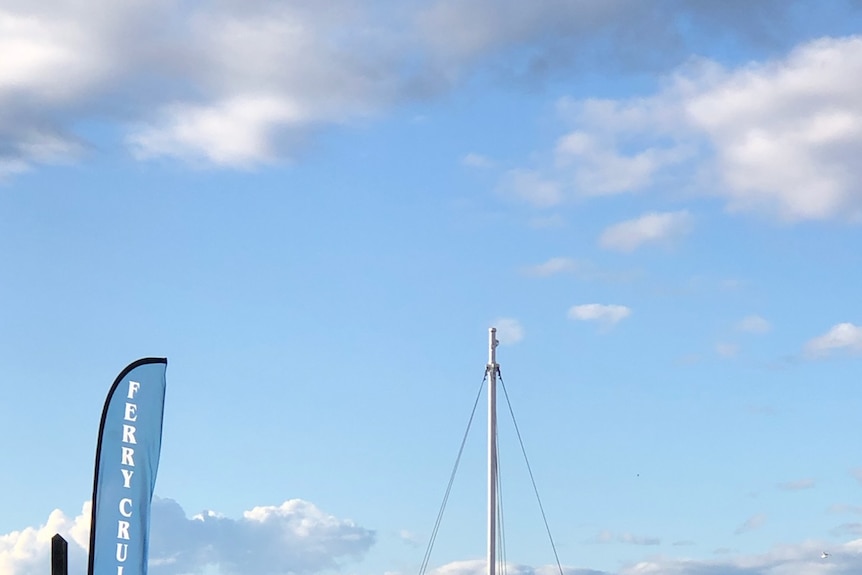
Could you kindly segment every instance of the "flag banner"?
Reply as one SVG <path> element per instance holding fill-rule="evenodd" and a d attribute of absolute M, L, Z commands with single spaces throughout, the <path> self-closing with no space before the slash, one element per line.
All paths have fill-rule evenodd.
<path fill-rule="evenodd" d="M 167 362 L 165 358 L 145 358 L 132 363 L 121 372 L 110 389 L 102 413 L 96 453 L 89 553 L 88 575 L 146 575 L 147 569 L 150 510 L 160 454 Z"/>

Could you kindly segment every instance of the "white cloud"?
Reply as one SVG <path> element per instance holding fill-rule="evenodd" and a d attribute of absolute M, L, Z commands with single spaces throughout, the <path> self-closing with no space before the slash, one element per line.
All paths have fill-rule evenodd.
<path fill-rule="evenodd" d="M 691 152 L 682 146 L 665 148 L 657 147 L 649 147 L 635 153 L 626 154 L 616 151 L 616 138 L 599 138 L 580 131 L 575 131 L 561 138 L 557 143 L 555 150 L 557 165 L 563 168 L 574 165 L 578 166 L 574 173 L 574 185 L 577 193 L 584 196 L 607 195 L 636 191 L 646 188 L 652 183 L 657 172 L 664 167 L 678 163 L 690 156 Z"/>
<path fill-rule="evenodd" d="M 404 39 L 373 24 L 375 15 L 347 0 L 332 0 L 326 10 L 288 4 L 219 2 L 181 6 L 172 0 L 118 4 L 94 0 L 85 8 L 58 0 L 47 0 L 0 11 L 0 53 L 15 55 L 0 60 L 0 160 L 40 163 L 54 158 L 34 155 L 23 146 L 38 137 L 61 141 L 66 149 L 81 148 L 70 127 L 84 119 L 97 118 L 130 127 L 127 139 L 139 158 L 170 156 L 237 168 L 289 157 L 311 126 L 348 121 L 370 115 L 412 91 L 413 76 L 401 69 L 411 50 L 402 50 Z"/>
<path fill-rule="evenodd" d="M 728 199 L 731 210 L 767 210 L 787 219 L 823 219 L 858 210 L 862 199 L 857 183 L 860 172 L 855 159 L 862 151 L 862 104 L 856 96 L 858 88 L 857 79 L 862 76 L 862 37 L 818 40 L 796 49 L 784 59 L 723 74 L 705 89 L 686 99 L 686 116 L 693 126 L 706 134 L 717 150 L 716 166 L 725 183 L 721 191 Z"/>
<path fill-rule="evenodd" d="M 582 304 L 571 307 L 568 312 L 568 318 L 581 321 L 595 321 L 608 327 L 612 326 L 626 318 L 631 314 L 631 309 L 623 305 L 611 304 L 603 304 L 594 303 L 590 304 Z"/>
<path fill-rule="evenodd" d="M 578 262 L 572 258 L 564 257 L 553 257 L 542 263 L 525 267 L 523 271 L 526 275 L 541 277 L 546 277 L 568 272 L 572 272 L 578 269 Z"/>
<path fill-rule="evenodd" d="M 862 155 L 862 100 L 857 97 L 862 69 L 862 36 L 820 39 L 800 46 L 783 58 L 727 70 L 710 61 L 693 62 L 678 70 L 659 92 L 650 97 L 621 100 L 561 101 L 561 111 L 573 119 L 577 127 L 559 140 L 555 151 L 560 172 L 555 175 L 561 181 L 572 181 L 581 194 L 633 191 L 653 185 L 659 177 L 684 179 L 691 190 L 724 198 L 729 212 L 762 212 L 787 221 L 838 218 L 862 219 L 862 164 L 855 160 Z"/>
<path fill-rule="evenodd" d="M 150 571 L 155 575 L 205 573 L 225 574 L 290 572 L 295 573 L 329 572 L 345 559 L 362 554 L 373 542 L 373 533 L 347 521 L 329 516 L 307 502 L 292 500 L 281 505 L 254 508 L 237 520 L 206 512 L 189 519 L 175 502 L 163 499 L 154 501 Z M 862 572 L 862 538 L 844 543 L 816 541 L 779 545 L 765 553 L 745 555 L 726 553 L 718 560 L 699 560 L 661 555 L 624 566 L 612 573 L 563 564 L 563 575 L 642 575 L 660 573 L 671 575 L 782 575 L 790 573 L 821 575 Z M 77 518 L 69 518 L 59 510 L 52 512 L 44 525 L 0 535 L 0 574 L 5 575 L 28 575 L 44 572 L 49 567 L 50 539 L 57 531 L 69 540 L 70 573 L 85 572 L 90 510 L 88 503 Z M 485 560 L 470 560 L 448 563 L 430 571 L 428 575 L 482 575 L 485 571 Z M 506 572 L 515 575 L 558 575 L 557 565 L 532 566 L 507 562 Z M 609 533 L 599 535 L 606 540 L 634 544 L 649 544 L 655 538 Z M 835 528 L 837 535 L 858 535 L 860 524 L 846 523 Z M 820 554 L 825 548 L 830 554 L 828 560 L 821 559 Z M 746 524 L 763 523 L 754 516 Z M 390 571 L 388 575 L 410 575 Z M 678 545 L 691 543 L 681 540 Z"/>
<path fill-rule="evenodd" d="M 757 334 L 761 334 L 769 332 L 772 326 L 769 321 L 758 315 L 749 315 L 739 321 L 736 327 L 740 331 Z"/>
<path fill-rule="evenodd" d="M 776 0 L 764 0 L 740 15 L 738 7 L 698 3 L 582 0 L 578 2 L 497 0 L 361 3 L 350 0 L 331 0 L 327 5 L 268 2 L 209 2 L 185 4 L 170 0 L 132 2 L 43 0 L 39 2 L 9 0 L 0 10 L 0 167 L 8 175 L 12 166 L 57 161 L 56 155 L 33 155 L 24 144 L 44 137 L 60 143 L 65 159 L 87 149 L 76 129 L 93 120 L 132 128 L 127 138 L 141 158 L 167 156 L 237 167 L 291 158 L 310 131 L 323 124 L 356 121 L 408 100 L 425 99 L 445 93 L 478 67 L 533 83 L 555 70 L 580 66 L 666 66 L 685 59 L 689 52 L 686 38 L 696 31 L 721 29 L 738 40 L 763 38 L 791 9 Z M 561 143 L 561 150 L 582 164 L 576 182 L 588 193 L 614 193 L 648 186 L 663 168 L 682 162 L 694 152 L 688 142 L 645 146 L 626 151 L 614 134 L 589 131 L 580 148 L 574 136 Z M 799 141 L 828 144 L 854 137 L 854 99 L 838 106 L 830 99 L 821 110 L 834 110 L 803 131 L 790 122 L 782 136 L 756 140 L 747 152 L 772 155 Z M 721 127 L 746 114 L 738 105 L 719 107 L 718 125 L 707 120 L 716 103 L 707 97 L 691 108 L 691 122 L 720 142 L 729 141 Z M 854 77 L 851 56 L 837 62 L 827 47 L 809 60 L 824 56 L 824 70 L 813 85 L 831 93 Z M 788 81 L 771 91 L 737 82 L 752 100 L 778 105 L 803 93 L 794 81 L 796 69 L 810 65 L 801 57 L 799 67 L 788 67 Z M 843 160 L 830 153 L 833 163 L 794 164 L 796 172 L 829 166 L 823 185 L 825 207 L 833 205 L 841 186 L 855 174 L 842 174 Z M 741 189 L 778 176 L 734 159 L 757 161 L 757 155 L 722 155 L 742 168 L 736 181 Z M 559 196 L 550 184 L 537 197 L 546 203 Z M 649 36 L 653 50 L 644 51 L 635 39 Z M 684 19 L 686 28 L 666 24 Z"/>
<path fill-rule="evenodd" d="M 812 339 L 806 344 L 805 349 L 806 354 L 810 357 L 815 357 L 824 356 L 834 351 L 843 350 L 856 353 L 862 352 L 862 327 L 855 326 L 854 324 L 845 322 L 833 326 L 827 333 Z"/>
<path fill-rule="evenodd" d="M 524 338 L 525 332 L 522 326 L 518 320 L 513 318 L 498 318 L 491 324 L 497 328 L 496 336 L 499 342 L 504 345 L 513 344 L 517 343 Z"/>
<path fill-rule="evenodd" d="M 69 542 L 69 556 L 70 572 L 79 572 L 86 569 L 86 549 L 88 544 L 90 508 L 89 503 L 84 505 L 81 514 L 75 518 L 68 517 L 60 510 L 54 510 L 43 525 L 36 527 L 29 527 L 0 536 L 0 575 L 26 575 L 43 571 L 50 562 L 51 537 L 58 533 Z"/>
<path fill-rule="evenodd" d="M 246 167 L 262 162 L 272 161 L 278 156 L 273 146 L 272 131 L 280 126 L 303 123 L 304 115 L 301 109 L 280 96 L 244 96 L 207 106 L 175 106 L 165 112 L 164 119 L 153 126 L 143 128 L 130 136 L 129 141 L 137 157 L 143 159 L 161 156 L 173 156 L 190 160 L 203 159 L 210 163 L 236 167 Z"/>
<path fill-rule="evenodd" d="M 13 98 L 18 94 L 25 94 L 43 103 L 48 104 L 79 95 L 106 72 L 104 56 L 97 54 L 98 43 L 87 34 L 87 30 L 80 24 L 71 20 L 24 12 L 16 12 L 0 9 L 0 52 L 5 56 L 0 62 L 0 101 Z M 94 56 L 88 59 L 84 54 Z"/>
<path fill-rule="evenodd" d="M 289 572 L 299 574 L 313 573 L 339 567 L 345 560 L 359 558 L 374 544 L 374 532 L 325 513 L 309 502 L 296 499 L 286 501 L 278 506 L 260 506 L 245 512 L 240 519 L 227 518 L 217 513 L 205 512 L 189 518 L 177 503 L 169 499 L 155 499 L 152 506 L 150 546 L 150 572 L 154 575 L 173 575 L 203 573 L 214 566 L 220 574 Z M 28 575 L 42 571 L 49 564 L 50 540 L 54 533 L 59 533 L 69 540 L 70 573 L 86 571 L 86 551 L 89 541 L 90 507 L 88 502 L 79 516 L 73 519 L 66 517 L 59 509 L 52 512 L 45 525 L 0 536 L 0 575 Z"/>
<path fill-rule="evenodd" d="M 691 228 L 691 216 L 686 210 L 672 212 L 651 212 L 634 219 L 621 222 L 607 228 L 601 235 L 599 241 L 601 246 L 607 249 L 630 252 L 647 243 L 668 242 L 689 232 Z"/>

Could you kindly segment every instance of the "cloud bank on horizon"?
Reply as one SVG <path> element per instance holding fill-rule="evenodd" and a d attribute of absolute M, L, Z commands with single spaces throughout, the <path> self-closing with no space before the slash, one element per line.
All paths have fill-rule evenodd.
<path fill-rule="evenodd" d="M 306 574 L 349 570 L 350 563 L 368 552 L 375 543 L 375 531 L 325 513 L 310 502 L 292 498 L 277 506 L 259 506 L 245 512 L 240 519 L 227 518 L 210 510 L 188 518 L 178 503 L 170 499 L 154 499 L 151 532 L 150 572 L 156 575 L 216 573 L 233 574 Z M 563 575 L 640 575 L 648 573 L 666 573 L 676 575 L 780 575 L 785 573 L 828 574 L 852 574 L 862 569 L 862 539 L 854 539 L 842 544 L 830 544 L 827 558 L 822 557 L 825 543 L 813 541 L 777 546 L 765 553 L 713 560 L 695 560 L 666 557 L 659 554 L 613 572 L 593 570 L 585 567 L 562 566 Z M 58 532 L 70 542 L 70 573 L 83 573 L 86 569 L 86 549 L 88 544 L 90 508 L 88 501 L 76 518 L 68 517 L 60 510 L 53 511 L 44 524 L 0 536 L 0 575 L 40 575 L 50 571 L 50 538 Z M 485 571 L 485 560 L 453 561 L 430 570 L 429 575 L 482 575 Z M 604 531 L 597 536 L 595 543 L 615 541 L 636 545 L 654 546 L 660 543 L 659 538 Z M 507 563 L 506 571 L 515 575 L 551 575 L 561 572 L 556 565 L 534 566 Z M 750 518 L 737 530 L 741 533 L 756 528 L 766 519 L 758 514 Z"/>
<path fill-rule="evenodd" d="M 259 506 L 244 512 L 240 519 L 229 518 L 208 510 L 190 518 L 174 500 L 157 498 L 153 500 L 150 536 L 149 572 L 155 575 L 173 575 L 209 572 L 213 569 L 225 574 L 260 573 L 286 573 L 307 574 L 334 570 L 344 563 L 361 558 L 375 543 L 375 532 L 357 525 L 349 520 L 337 518 L 322 511 L 310 502 L 297 499 L 288 500 L 277 506 Z M 89 541 L 90 505 L 87 501 L 80 514 L 72 519 L 59 510 L 53 511 L 44 525 L 0 535 L 0 575 L 35 575 L 50 572 L 50 539 L 57 532 L 69 541 L 69 573 L 85 573 Z"/>

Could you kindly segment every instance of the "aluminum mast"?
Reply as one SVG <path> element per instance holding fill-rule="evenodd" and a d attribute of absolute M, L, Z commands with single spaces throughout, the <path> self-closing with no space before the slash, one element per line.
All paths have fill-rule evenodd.
<path fill-rule="evenodd" d="M 492 327 L 489 330 L 489 361 L 486 368 L 486 372 L 488 376 L 488 514 L 487 537 L 487 575 L 496 575 L 496 523 L 497 501 L 497 444 L 496 439 L 497 435 L 496 414 L 496 377 L 499 366 L 496 362 L 496 347 L 498 343 L 496 339 L 496 328 Z"/>

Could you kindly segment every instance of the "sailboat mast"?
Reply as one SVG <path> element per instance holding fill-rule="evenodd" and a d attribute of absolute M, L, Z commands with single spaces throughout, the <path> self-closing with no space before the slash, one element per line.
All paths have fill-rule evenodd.
<path fill-rule="evenodd" d="M 496 347 L 498 343 L 496 339 L 496 328 L 492 327 L 489 330 L 489 360 L 486 370 L 488 378 L 488 500 L 487 551 L 487 575 L 495 575 L 496 569 L 496 523 L 497 501 L 497 445 L 496 438 L 497 434 L 496 409 L 496 379 L 498 368 L 496 361 Z"/>

